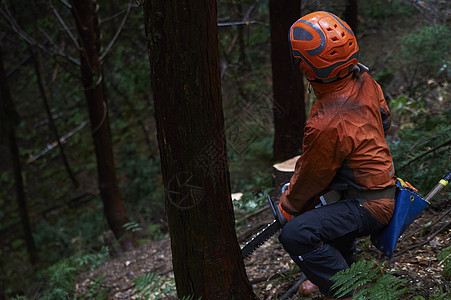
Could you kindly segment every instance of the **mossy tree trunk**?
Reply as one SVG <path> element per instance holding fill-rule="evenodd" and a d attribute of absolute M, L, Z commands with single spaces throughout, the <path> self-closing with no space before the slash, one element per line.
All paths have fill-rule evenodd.
<path fill-rule="evenodd" d="M 148 44 L 157 131 L 161 160 L 162 177 L 165 185 L 166 207 L 171 243 L 175 280 L 179 297 L 192 296 L 196 299 L 256 299 L 248 280 L 236 236 L 233 209 L 230 193 L 230 185 L 224 131 L 224 123 L 218 57 L 217 20 L 216 1 L 206 0 L 193 1 L 155 0 L 145 0 L 144 5 L 146 33 Z"/>
<path fill-rule="evenodd" d="M 292 68 L 289 50 L 288 37 L 289 29 L 294 22 L 301 17 L 301 1 L 277 0 L 270 0 L 269 3 L 271 34 L 271 56 L 273 83 L 274 105 L 274 126 L 275 128 L 273 150 L 273 157 L 274 161 L 283 161 L 293 157 L 299 154 L 302 145 L 304 124 L 306 120 L 305 111 L 303 78 L 300 71 Z"/>
<path fill-rule="evenodd" d="M 123 227 L 129 220 L 122 202 L 116 176 L 108 114 L 107 100 L 105 95 L 101 60 L 100 59 L 100 32 L 97 11 L 98 5 L 95 0 L 74 0 L 72 3 L 72 11 L 75 20 L 78 36 L 79 49 L 81 60 L 81 71 L 83 84 L 88 107 L 90 121 L 97 162 L 98 180 L 99 187 L 104 209 L 104 213 L 110 228 L 121 245 L 123 249 L 129 249 L 133 247 L 134 241 L 132 234 Z"/>

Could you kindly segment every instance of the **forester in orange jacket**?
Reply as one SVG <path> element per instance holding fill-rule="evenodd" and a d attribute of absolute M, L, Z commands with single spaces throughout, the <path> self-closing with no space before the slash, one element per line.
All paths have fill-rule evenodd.
<path fill-rule="evenodd" d="M 303 153 L 297 161 L 294 174 L 287 189 L 280 198 L 279 207 L 281 213 L 287 221 L 279 238 L 283 246 L 311 282 L 315 284 L 326 297 L 333 297 L 334 292 L 329 289 L 333 283 L 329 278 L 337 272 L 347 268 L 355 259 L 355 238 L 373 233 L 379 230 L 390 221 L 394 210 L 395 176 L 391 154 L 385 140 L 385 134 L 390 125 L 390 113 L 380 87 L 362 68 L 358 61 L 359 49 L 356 38 L 350 27 L 341 19 L 329 12 L 314 12 L 303 17 L 294 23 L 289 31 L 290 49 L 294 63 L 310 82 L 318 99 L 313 106 L 304 129 Z M 306 211 L 321 194 L 332 190 L 325 198 L 332 194 L 338 195 L 339 201 L 312 210 Z"/>

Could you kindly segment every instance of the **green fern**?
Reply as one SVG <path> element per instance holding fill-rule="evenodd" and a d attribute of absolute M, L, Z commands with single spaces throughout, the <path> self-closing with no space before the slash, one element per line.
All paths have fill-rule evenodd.
<path fill-rule="evenodd" d="M 131 221 L 129 222 L 122 225 L 124 226 L 122 226 L 125 230 L 133 232 L 141 231 L 142 229 L 137 222 L 133 221 Z"/>
<path fill-rule="evenodd" d="M 47 286 L 47 290 L 45 294 L 44 293 L 40 299 L 41 300 L 64 299 L 68 299 L 73 292 L 75 279 L 77 268 L 75 267 L 70 259 L 63 259 L 49 268 L 46 275 Z"/>
<path fill-rule="evenodd" d="M 449 280 L 451 279 L 451 247 L 448 247 L 441 251 L 441 252 L 438 256 L 438 260 L 440 261 L 440 265 L 443 265 L 444 273 L 444 277 Z"/>
<path fill-rule="evenodd" d="M 195 300 L 195 298 L 195 296 L 193 295 L 189 295 L 191 296 L 184 296 L 179 300 Z M 203 298 L 201 297 L 200 297 L 196 299 L 196 300 L 200 300 Z"/>
<path fill-rule="evenodd" d="M 342 297 L 358 288 L 371 283 L 352 297 L 354 299 L 396 299 L 407 292 L 411 288 L 400 288 L 409 281 L 406 279 L 400 279 L 392 276 L 392 273 L 388 273 L 384 274 L 374 261 L 362 260 L 353 264 L 348 269 L 340 271 L 331 278 L 335 282 L 330 289 L 335 291 L 335 296 Z"/>
<path fill-rule="evenodd" d="M 140 295 L 139 299 L 148 300 L 152 295 L 156 299 L 160 299 L 164 295 L 171 294 L 175 294 L 175 287 L 173 281 L 164 281 L 161 276 L 160 276 L 151 272 L 144 275 L 133 280 L 135 284 L 135 289 Z"/>
<path fill-rule="evenodd" d="M 398 299 L 412 288 L 406 287 L 405 286 L 409 280 L 394 277 L 390 274 L 384 274 L 379 277 L 375 283 L 369 286 L 355 294 L 353 298 L 356 299 L 387 299 L 385 300 Z"/>
<path fill-rule="evenodd" d="M 86 253 L 82 251 L 76 254 L 73 258 L 73 263 L 78 267 L 84 269 L 82 268 L 87 268 L 91 270 L 95 269 L 104 263 L 106 262 L 109 257 L 109 251 L 108 247 L 104 246 L 103 246 L 99 252 L 95 253 Z"/>

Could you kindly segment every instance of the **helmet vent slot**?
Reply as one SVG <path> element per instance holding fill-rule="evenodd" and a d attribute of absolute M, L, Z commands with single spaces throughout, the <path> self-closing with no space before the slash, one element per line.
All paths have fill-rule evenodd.
<path fill-rule="evenodd" d="M 344 31 L 343 33 L 342 31 L 341 36 L 344 37 L 345 35 Z"/>
<path fill-rule="evenodd" d="M 333 50 L 330 54 L 331 56 L 336 54 L 338 52 L 334 50 L 334 52 Z"/>
<path fill-rule="evenodd" d="M 331 40 L 333 41 L 337 41 L 339 39 L 336 37 L 332 37 Z"/>
<path fill-rule="evenodd" d="M 330 31 L 333 29 L 329 27 L 325 30 Z"/>

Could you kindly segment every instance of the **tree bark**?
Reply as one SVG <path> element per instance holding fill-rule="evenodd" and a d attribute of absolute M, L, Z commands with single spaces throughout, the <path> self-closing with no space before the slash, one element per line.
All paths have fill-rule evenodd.
<path fill-rule="evenodd" d="M 256 299 L 246 274 L 235 231 L 233 209 L 230 193 L 230 185 L 225 140 L 218 56 L 217 21 L 216 1 L 206 0 L 195 1 L 155 0 L 144 1 L 145 23 L 151 69 L 151 79 L 154 96 L 155 113 L 163 179 L 165 186 L 165 202 L 171 240 L 174 274 L 179 298 L 186 296 L 205 299 Z"/>
<path fill-rule="evenodd" d="M 72 10 L 75 20 L 78 36 L 79 48 L 81 59 L 81 71 L 86 100 L 87 100 L 90 121 L 97 162 L 99 188 L 104 208 L 104 213 L 110 228 L 121 245 L 123 249 L 130 249 L 134 244 L 133 234 L 123 227 L 129 220 L 122 202 L 116 176 L 109 121 L 107 101 L 104 89 L 102 66 L 99 55 L 100 49 L 100 32 L 97 13 L 98 3 L 94 0 L 74 0 L 72 3 Z"/>
<path fill-rule="evenodd" d="M 353 31 L 355 35 L 357 35 L 358 19 L 358 1 L 356 0 L 348 0 L 343 16 L 344 21 L 350 26 Z"/>
<path fill-rule="evenodd" d="M 301 17 L 301 1 L 277 0 L 270 0 L 269 4 L 271 31 L 271 55 L 273 82 L 274 104 L 274 125 L 275 131 L 274 135 L 273 156 L 274 161 L 283 161 L 299 154 L 302 145 L 304 124 L 306 120 L 305 114 L 304 91 L 304 87 L 302 75 L 298 69 L 293 69 L 289 52 L 288 35 L 289 29 L 294 22 Z"/>
<path fill-rule="evenodd" d="M 15 128 L 18 123 L 18 115 L 14 107 L 9 89 L 7 85 L 7 79 L 3 63 L 1 46 L 0 48 L 0 128 L 0 141 L 6 136 L 10 150 L 14 172 L 15 183 L 18 208 L 23 231 L 30 263 L 33 265 L 37 262 L 37 253 L 29 219 L 26 196 L 22 176 L 22 170 L 20 160 L 20 156 L 15 133 Z"/>

